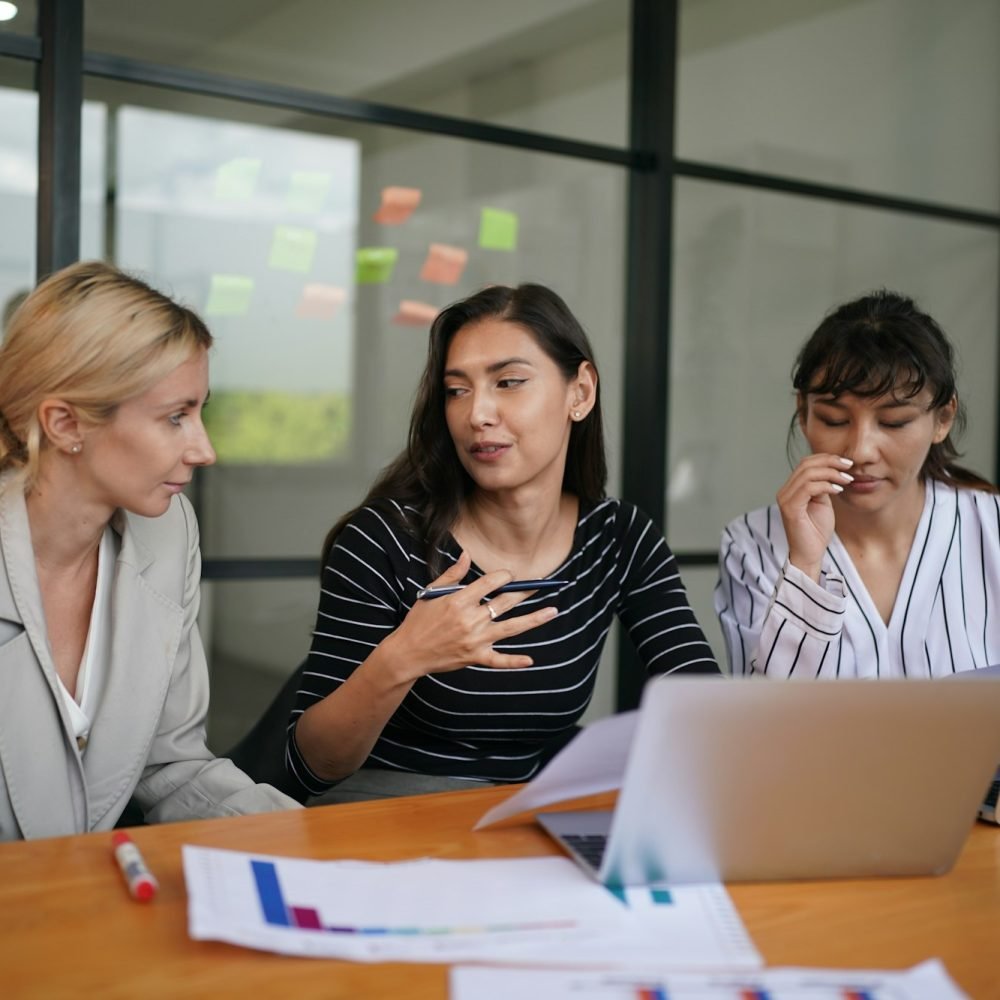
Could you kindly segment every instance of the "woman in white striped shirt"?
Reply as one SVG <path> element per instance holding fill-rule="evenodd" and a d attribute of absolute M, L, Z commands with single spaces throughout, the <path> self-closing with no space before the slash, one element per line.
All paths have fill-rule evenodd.
<path fill-rule="evenodd" d="M 798 408 L 792 423 L 800 429 L 812 453 L 800 461 L 777 495 L 777 503 L 748 513 L 730 523 L 723 534 L 715 600 L 733 673 L 799 678 L 939 676 L 1000 663 L 1000 506 L 994 486 L 957 464 L 953 436 L 964 420 L 957 393 L 952 348 L 937 323 L 906 297 L 881 290 L 839 307 L 826 317 L 799 353 L 793 376 Z"/>
<path fill-rule="evenodd" d="M 606 472 L 597 369 L 587 336 L 561 298 L 541 285 L 513 287 L 492 286 L 446 308 L 432 325 L 427 362 L 412 415 L 408 447 L 380 476 L 362 505 L 341 519 L 327 540 L 316 630 L 289 731 L 286 763 L 306 794 L 317 794 L 364 766 L 357 778 L 378 793 L 448 787 L 446 780 L 525 781 L 574 730 L 592 695 L 603 643 L 616 615 L 627 628 L 648 673 L 719 671 L 691 609 L 672 554 L 658 529 L 633 505 L 604 496 Z M 491 595 L 511 579 L 562 581 L 551 590 Z M 462 585 L 459 592 L 429 600 L 417 598 L 421 587 Z M 400 775 L 434 776 L 435 780 L 401 781 Z"/>

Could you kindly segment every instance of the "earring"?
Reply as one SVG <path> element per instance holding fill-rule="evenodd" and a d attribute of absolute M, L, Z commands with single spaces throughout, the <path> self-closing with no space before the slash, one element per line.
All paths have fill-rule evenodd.
<path fill-rule="evenodd" d="M 70 450 L 72 454 L 79 454 L 83 446 L 78 442 L 73 444 Z"/>
<path fill-rule="evenodd" d="M 572 416 L 574 420 L 579 420 L 581 419 L 581 415 L 580 411 L 576 410 L 572 411 Z"/>

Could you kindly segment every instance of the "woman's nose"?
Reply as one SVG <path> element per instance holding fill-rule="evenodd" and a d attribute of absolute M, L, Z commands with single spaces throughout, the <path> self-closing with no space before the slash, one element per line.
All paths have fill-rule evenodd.
<path fill-rule="evenodd" d="M 199 420 L 199 425 L 188 452 L 187 459 L 190 465 L 203 466 L 211 465 L 216 462 L 217 456 L 204 425 Z"/>

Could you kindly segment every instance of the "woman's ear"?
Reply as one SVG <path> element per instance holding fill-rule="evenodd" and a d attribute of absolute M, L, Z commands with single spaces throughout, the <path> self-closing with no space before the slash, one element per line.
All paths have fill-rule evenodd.
<path fill-rule="evenodd" d="M 958 406 L 957 396 L 953 396 L 948 402 L 935 411 L 936 426 L 933 437 L 933 443 L 937 444 L 943 442 L 950 432 L 956 418 Z"/>
<path fill-rule="evenodd" d="M 61 399 L 46 399 L 39 405 L 37 413 L 40 429 L 44 439 L 56 448 L 62 451 L 75 454 L 79 452 L 82 446 L 83 431 L 80 419 L 74 406 Z"/>
<path fill-rule="evenodd" d="M 583 420 L 593 408 L 596 402 L 598 376 L 595 367 L 587 360 L 580 362 L 576 376 L 570 383 L 571 389 L 569 398 L 570 404 L 570 417 L 576 422 Z"/>

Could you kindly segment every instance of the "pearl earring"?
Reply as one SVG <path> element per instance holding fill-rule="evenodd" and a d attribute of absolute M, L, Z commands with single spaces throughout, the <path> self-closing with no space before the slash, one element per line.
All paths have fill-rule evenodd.
<path fill-rule="evenodd" d="M 71 452 L 74 454 L 79 454 L 82 447 L 80 443 L 74 443 L 71 448 Z"/>
<path fill-rule="evenodd" d="M 574 420 L 579 420 L 581 419 L 581 415 L 580 411 L 576 410 L 572 411 L 572 416 Z"/>

